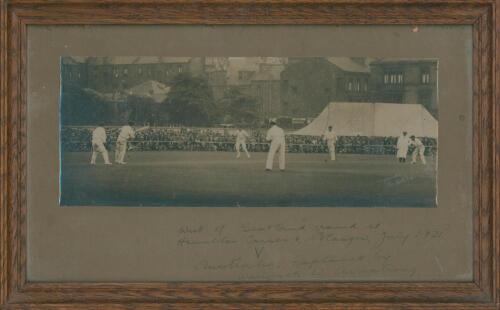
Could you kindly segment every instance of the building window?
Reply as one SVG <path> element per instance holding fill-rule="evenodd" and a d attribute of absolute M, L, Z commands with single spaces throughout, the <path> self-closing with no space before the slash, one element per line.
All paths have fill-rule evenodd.
<path fill-rule="evenodd" d="M 421 83 L 424 84 L 429 84 L 430 82 L 430 73 L 428 69 L 423 69 L 421 73 Z"/>
<path fill-rule="evenodd" d="M 403 73 L 399 72 L 393 72 L 389 73 L 386 73 L 384 76 L 384 84 L 389 85 L 402 85 L 404 82 L 404 77 Z"/>
<path fill-rule="evenodd" d="M 345 84 L 345 89 L 350 92 L 362 92 L 367 91 L 367 83 L 366 79 L 356 78 L 350 78 L 352 79 L 348 79 Z"/>
<path fill-rule="evenodd" d="M 422 74 L 422 83 L 425 84 L 429 84 L 430 80 L 430 75 L 429 73 L 426 73 Z"/>
<path fill-rule="evenodd" d="M 123 75 L 126 76 L 128 75 L 128 69 L 126 68 L 124 69 L 123 70 Z"/>
<path fill-rule="evenodd" d="M 346 83 L 346 90 L 351 91 L 353 90 L 353 82 L 350 78 Z"/>

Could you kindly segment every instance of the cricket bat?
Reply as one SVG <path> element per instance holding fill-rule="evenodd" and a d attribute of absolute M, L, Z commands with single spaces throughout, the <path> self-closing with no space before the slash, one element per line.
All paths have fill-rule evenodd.
<path fill-rule="evenodd" d="M 150 126 L 145 126 L 140 128 L 134 131 L 137 133 L 138 132 L 144 131 L 150 128 Z"/>

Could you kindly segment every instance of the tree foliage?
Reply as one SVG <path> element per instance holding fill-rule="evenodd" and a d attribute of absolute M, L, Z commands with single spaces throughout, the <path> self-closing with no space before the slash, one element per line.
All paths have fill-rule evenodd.
<path fill-rule="evenodd" d="M 256 99 L 250 96 L 245 94 L 237 87 L 230 87 L 225 93 L 223 97 L 220 101 L 218 105 L 224 120 L 230 120 L 235 123 L 242 124 L 254 124 L 258 121 L 257 104 Z"/>
<path fill-rule="evenodd" d="M 188 74 L 180 74 L 172 81 L 170 93 L 164 103 L 169 114 L 170 122 L 191 126 L 203 126 L 210 125 L 213 121 L 215 107 L 212 90 L 205 79 L 192 76 Z"/>
<path fill-rule="evenodd" d="M 128 95 L 125 108 L 121 109 L 122 115 L 125 113 L 124 119 L 128 121 L 133 121 L 139 124 L 144 124 L 146 123 L 154 126 L 168 123 L 168 118 L 164 103 L 159 103 L 155 101 L 151 98 L 143 97 L 132 95 Z"/>
<path fill-rule="evenodd" d="M 97 95 L 86 91 L 77 86 L 69 84 L 62 84 L 61 99 L 60 104 L 62 123 L 66 125 L 79 125 L 96 124 L 100 122 L 104 122 L 109 120 L 113 114 L 113 106 L 108 103 Z"/>

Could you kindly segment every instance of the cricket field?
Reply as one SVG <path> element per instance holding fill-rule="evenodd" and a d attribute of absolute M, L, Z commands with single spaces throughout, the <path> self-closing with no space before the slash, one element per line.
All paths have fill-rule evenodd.
<path fill-rule="evenodd" d="M 233 152 L 187 152 L 181 151 L 159 152 L 147 152 L 133 151 L 127 153 L 126 165 L 115 164 L 108 166 L 103 164 L 100 154 L 96 165 L 90 165 L 90 153 L 76 152 L 63 153 L 61 169 L 61 206 L 155 206 L 220 207 L 436 207 L 436 173 L 434 159 L 427 157 L 428 165 L 404 163 L 398 163 L 394 156 L 376 155 L 338 154 L 335 162 L 328 161 L 328 154 L 286 154 L 286 171 L 280 173 L 276 155 L 274 171 L 266 172 L 264 168 L 267 153 L 252 153 L 250 160 L 243 154 L 238 160 Z M 115 153 L 109 152 L 111 159 Z"/>

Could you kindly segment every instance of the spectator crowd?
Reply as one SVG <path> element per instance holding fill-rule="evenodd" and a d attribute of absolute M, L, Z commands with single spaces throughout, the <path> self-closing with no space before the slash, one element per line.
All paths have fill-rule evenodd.
<path fill-rule="evenodd" d="M 223 152 L 234 151 L 235 145 L 235 130 L 223 128 L 197 128 L 175 127 L 153 127 L 138 133 L 129 143 L 131 150 L 146 151 L 218 151 Z M 342 154 L 395 154 L 397 137 L 339 136 L 336 145 L 336 152 Z M 91 136 L 93 127 L 63 127 L 61 131 L 61 147 L 64 152 L 82 152 L 91 150 Z M 319 136 L 286 135 L 287 152 L 292 153 L 328 153 L 327 145 Z M 250 137 L 247 141 L 248 152 L 268 152 L 269 144 L 266 140 L 266 130 L 248 130 Z M 106 127 L 108 150 L 113 148 L 119 132 L 119 127 Z M 422 137 L 422 141 L 426 147 L 426 155 L 435 155 L 437 148 L 437 139 Z"/>

